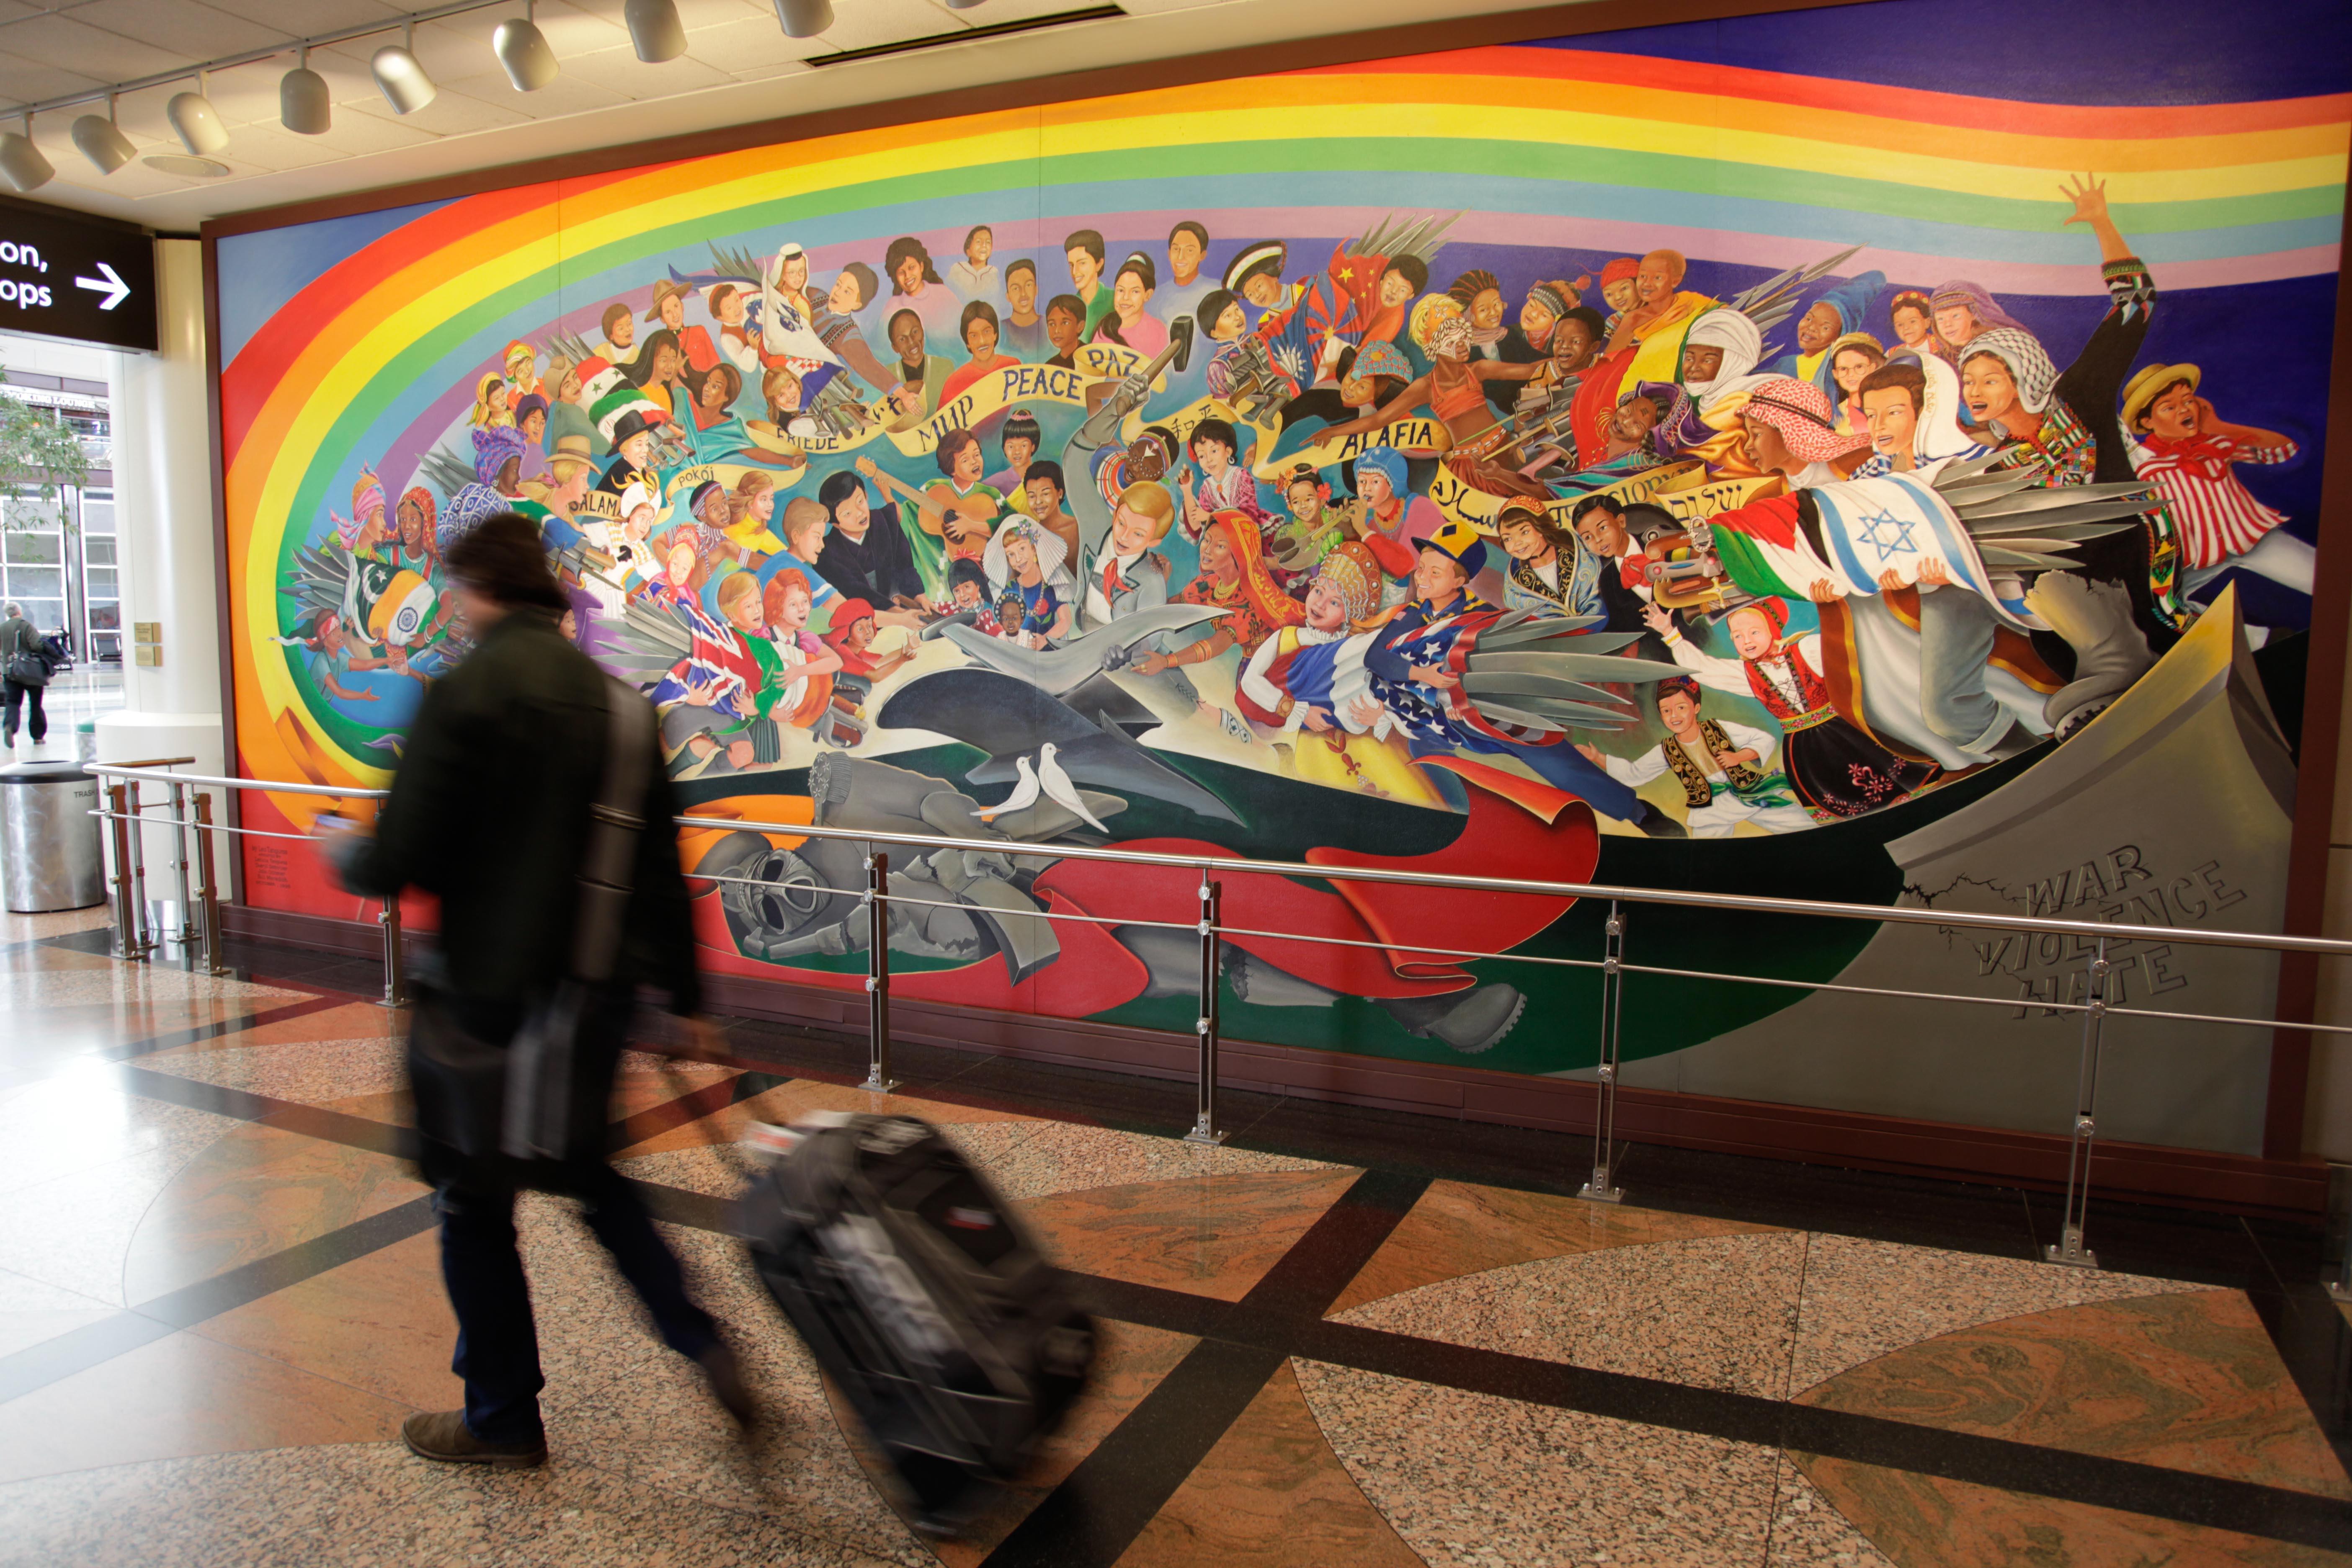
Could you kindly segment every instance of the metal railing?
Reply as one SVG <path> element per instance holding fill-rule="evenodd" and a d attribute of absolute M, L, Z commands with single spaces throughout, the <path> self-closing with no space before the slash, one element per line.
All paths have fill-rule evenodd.
<path fill-rule="evenodd" d="M 2142 941 L 2352 957 L 2352 942 L 2322 938 L 1557 881 L 1447 874 L 899 832 L 686 814 L 672 819 L 677 826 L 843 841 L 863 847 L 866 886 L 836 888 L 796 879 L 790 887 L 858 899 L 866 915 L 869 1090 L 896 1088 L 890 1070 L 890 908 L 971 908 L 963 903 L 891 890 L 887 846 L 917 849 L 986 850 L 1012 858 L 1089 860 L 1191 870 L 1199 876 L 1197 921 L 1187 922 L 1040 910 L 1007 918 L 1196 931 L 1200 939 L 1195 1122 L 1185 1140 L 1213 1145 L 1227 1136 L 1217 1112 L 1221 1026 L 1218 984 L 1226 937 L 1259 937 L 1433 957 L 1599 970 L 1601 979 L 1591 1172 L 1579 1196 L 1599 1202 L 1620 1203 L 1615 1138 L 1624 978 L 1633 973 L 1887 998 L 2081 1015 L 2083 1023 L 2061 1240 L 2043 1248 L 2051 1263 L 2097 1268 L 2084 1237 L 2106 1020 L 2128 1017 L 2351 1036 L 2347 1026 L 2120 1005 L 2110 999 L 2109 943 Z M 1628 906 L 1638 904 L 2072 938 L 2091 944 L 2082 1002 L 1853 985 L 1627 963 Z M 1366 882 L 1609 902 L 1599 959 L 1456 948 L 1228 926 L 1223 920 L 1223 879 L 1239 876 Z M 90 763 L 86 771 L 110 781 L 100 816 L 112 821 L 118 956 L 146 960 L 157 945 L 145 936 L 143 871 L 131 824 L 157 825 L 140 800 L 142 783 L 164 784 L 174 831 L 198 830 L 201 919 L 186 922 L 184 941 L 200 943 L 205 969 L 224 973 L 210 834 L 298 839 L 306 836 L 222 825 L 212 821 L 208 788 L 381 802 L 387 790 L 171 773 L 149 765 Z M 406 1001 L 397 899 L 384 899 L 381 911 L 386 1005 Z M 693 881 L 783 888 L 776 879 L 689 872 Z M 183 836 L 180 866 L 184 908 L 187 864 Z M 195 788 L 194 818 L 186 816 L 187 789 Z"/>

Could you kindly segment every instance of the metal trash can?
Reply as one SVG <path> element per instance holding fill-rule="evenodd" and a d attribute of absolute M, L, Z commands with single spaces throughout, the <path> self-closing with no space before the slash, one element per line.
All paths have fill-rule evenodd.
<path fill-rule="evenodd" d="M 74 762 L 43 762 L 0 766 L 0 887 L 7 911 L 27 913 L 87 908 L 105 901 L 100 820 L 91 814 L 99 807 L 98 781 Z"/>

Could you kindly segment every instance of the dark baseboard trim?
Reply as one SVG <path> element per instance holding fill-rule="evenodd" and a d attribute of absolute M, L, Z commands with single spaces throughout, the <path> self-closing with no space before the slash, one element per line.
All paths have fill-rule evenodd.
<path fill-rule="evenodd" d="M 1618 1099 L 1618 1134 L 1632 1142 L 1926 1176 L 2056 1188 L 2065 1184 L 2069 1142 L 2054 1135 L 1651 1089 L 1623 1089 Z M 1595 1089 L 1586 1082 L 1228 1039 L 1219 1053 L 1223 1088 L 1589 1136 Z M 1195 1042 L 1172 1033 L 893 997 L 892 1037 L 909 1042 L 1179 1081 L 1195 1076 Z M 2095 1146 L 2091 1182 L 2101 1195 L 2299 1218 L 2325 1212 L 2327 1179 L 2326 1163 L 2107 1142 Z M 856 1034 L 866 1028 L 864 995 L 736 976 L 709 975 L 704 989 L 712 1011 Z M 230 935 L 359 957 L 381 954 L 381 930 L 373 923 L 224 905 L 223 926 Z"/>

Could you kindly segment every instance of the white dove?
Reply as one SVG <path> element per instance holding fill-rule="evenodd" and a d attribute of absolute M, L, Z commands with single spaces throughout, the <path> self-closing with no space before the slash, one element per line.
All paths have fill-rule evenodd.
<path fill-rule="evenodd" d="M 1040 781 L 1026 757 L 1018 757 L 1016 761 L 1018 782 L 1013 792 L 1004 800 L 975 814 L 982 820 L 990 820 L 1001 814 L 1021 810 L 1032 805 L 1039 795 Z M 1049 755 L 1054 748 L 1048 743 L 1044 752 Z M 1063 779 L 1066 789 L 1067 783 L 1066 774 Z"/>
<path fill-rule="evenodd" d="M 1041 746 L 1038 776 L 1047 798 L 1071 811 L 1098 831 L 1107 834 L 1108 830 L 1087 807 L 1071 778 L 1055 759 L 1056 745 L 1048 742 Z"/>

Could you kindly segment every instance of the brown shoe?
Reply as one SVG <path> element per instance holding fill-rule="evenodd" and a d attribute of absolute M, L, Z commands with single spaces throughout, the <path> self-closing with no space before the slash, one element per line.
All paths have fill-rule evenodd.
<path fill-rule="evenodd" d="M 528 1444 L 492 1444 L 477 1437 L 466 1425 L 462 1411 L 415 1414 L 404 1420 L 401 1436 L 409 1449 L 421 1458 L 437 1462 L 485 1464 L 501 1468 L 530 1468 L 543 1464 L 548 1454 L 543 1438 Z"/>

